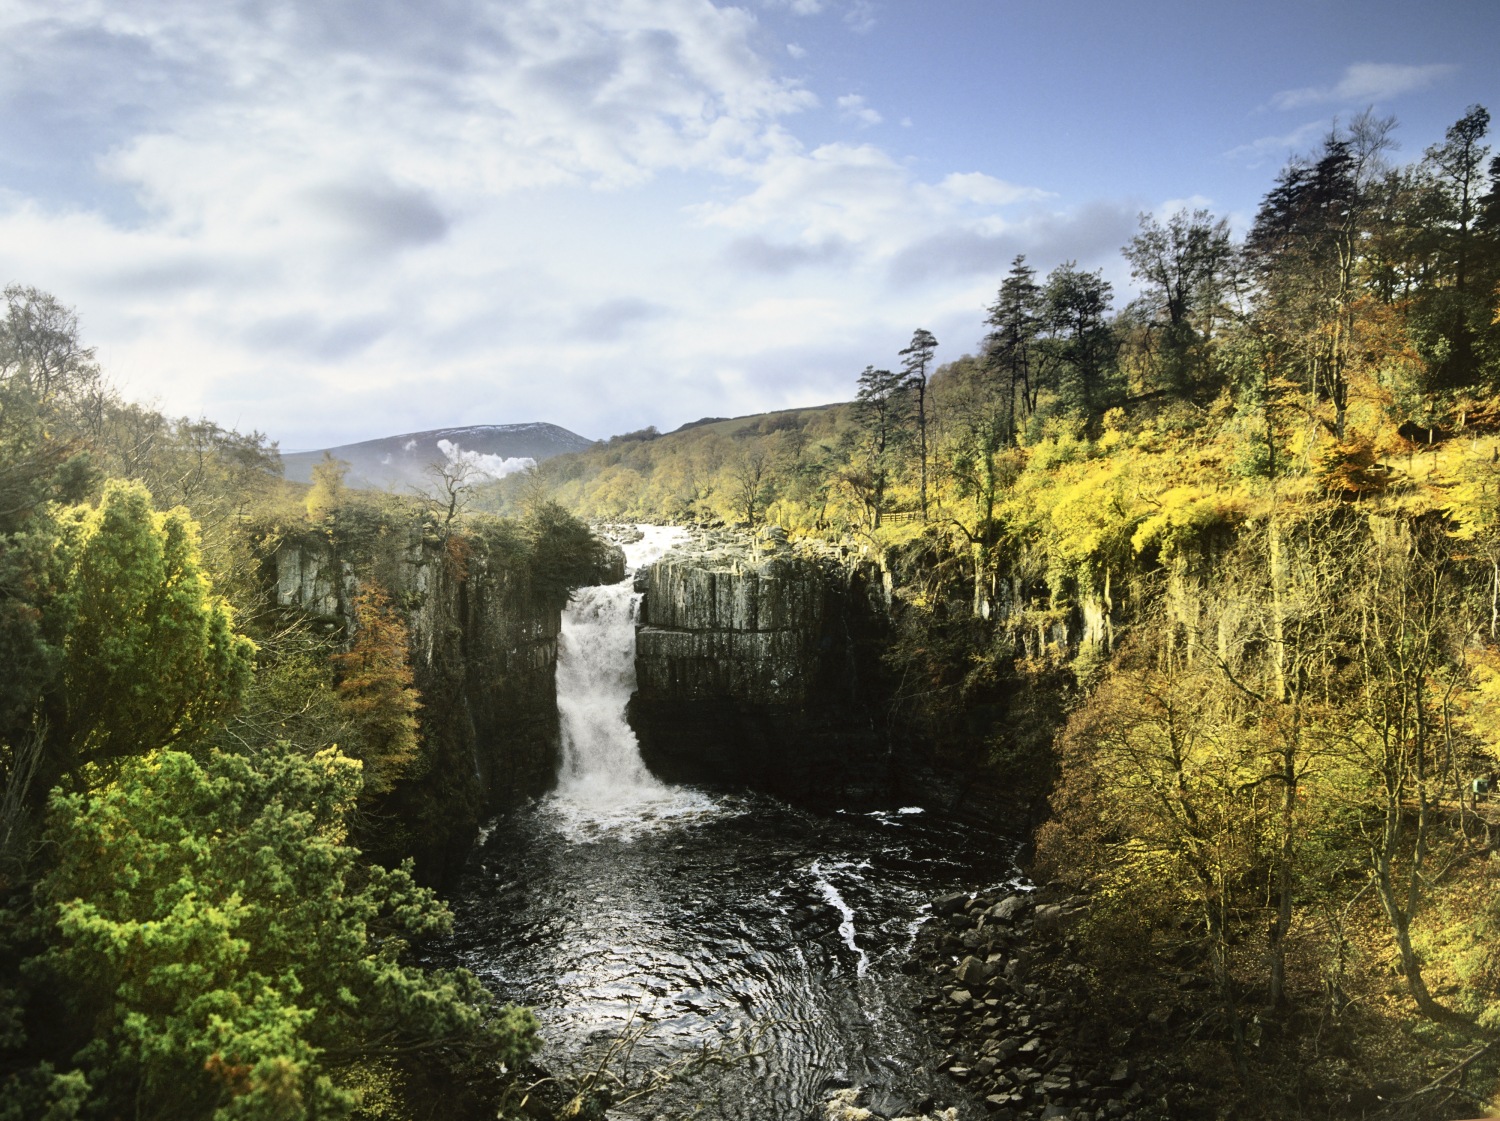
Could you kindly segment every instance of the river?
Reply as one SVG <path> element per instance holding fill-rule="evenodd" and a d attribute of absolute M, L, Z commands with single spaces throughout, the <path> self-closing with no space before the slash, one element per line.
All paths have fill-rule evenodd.
<path fill-rule="evenodd" d="M 611 1065 L 629 1085 L 642 1085 L 655 1070 L 675 1072 L 670 1086 L 610 1109 L 610 1118 L 795 1119 L 818 1116 L 833 1089 L 858 1085 L 875 1111 L 892 1118 L 935 1105 L 957 1106 L 962 1117 L 983 1115 L 935 1071 L 942 1056 L 915 1024 L 918 983 L 902 969 L 934 895 L 1010 878 L 1014 843 L 912 806 L 856 814 L 832 805 L 801 809 L 752 792 L 678 787 L 660 783 L 644 768 L 623 711 L 634 685 L 634 622 L 639 599 L 628 579 L 619 585 L 579 590 L 565 615 L 557 674 L 564 754 L 556 793 L 489 824 L 455 898 L 456 928 L 448 950 L 504 999 L 534 1008 L 548 1040 L 540 1061 L 553 1069 L 584 1070 L 614 1049 Z M 632 569 L 657 557 L 674 537 L 651 528 L 626 554 Z"/>

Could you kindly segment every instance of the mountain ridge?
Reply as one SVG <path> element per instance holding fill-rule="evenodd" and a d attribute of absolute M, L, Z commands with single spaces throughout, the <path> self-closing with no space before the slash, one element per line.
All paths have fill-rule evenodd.
<path fill-rule="evenodd" d="M 349 463 L 346 485 L 371 489 L 421 486 L 432 481 L 432 468 L 463 459 L 485 475 L 496 478 L 565 453 L 583 450 L 596 442 L 550 422 L 532 421 L 509 424 L 455 426 L 405 433 L 312 450 L 281 454 L 286 479 L 296 482 L 310 482 L 313 467 L 327 454 Z"/>

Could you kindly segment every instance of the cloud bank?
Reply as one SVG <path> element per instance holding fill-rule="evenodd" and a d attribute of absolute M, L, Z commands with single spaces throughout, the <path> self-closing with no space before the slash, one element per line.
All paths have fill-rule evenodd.
<path fill-rule="evenodd" d="M 1116 223 L 1087 207 L 1064 208 L 1048 190 L 962 167 L 923 167 L 861 137 L 884 118 L 858 94 L 822 98 L 783 68 L 795 63 L 750 10 L 698 0 L 441 0 L 425 5 L 338 0 L 306 5 L 14 0 L 0 12 L 0 280 L 37 284 L 78 308 L 88 337 L 127 394 L 272 435 L 293 448 L 331 444 L 415 428 L 547 419 L 589 433 L 843 398 L 873 348 L 901 342 L 917 324 L 965 313 L 977 326 L 1009 255 L 1032 249 L 1086 260 Z M 785 12 L 863 35 L 880 17 L 871 4 L 789 0 Z M 835 122 L 846 135 L 811 143 L 812 121 Z"/>

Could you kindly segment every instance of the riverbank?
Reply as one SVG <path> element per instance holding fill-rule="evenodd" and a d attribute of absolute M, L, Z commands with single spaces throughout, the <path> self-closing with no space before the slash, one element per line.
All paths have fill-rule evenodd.
<path fill-rule="evenodd" d="M 1072 959 L 1070 929 L 1086 912 L 1086 902 L 1051 888 L 1024 892 L 1005 889 L 944 895 L 932 901 L 932 919 L 921 928 L 907 968 L 923 980 L 926 993 L 914 1010 L 944 1054 L 940 1066 L 957 1085 L 987 1107 L 990 1117 L 1006 1121 L 1159 1121 L 1174 1116 L 1171 1098 L 1172 1074 L 1158 1061 L 1133 1055 L 1131 1031 L 1103 1020 L 1091 1003 L 1085 968 Z"/>

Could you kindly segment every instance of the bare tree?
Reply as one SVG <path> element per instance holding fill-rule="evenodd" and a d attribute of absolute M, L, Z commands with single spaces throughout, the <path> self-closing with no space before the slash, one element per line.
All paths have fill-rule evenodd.
<path fill-rule="evenodd" d="M 774 462 L 769 450 L 757 443 L 742 448 L 728 466 L 735 508 L 752 529 L 769 502 Z"/>

